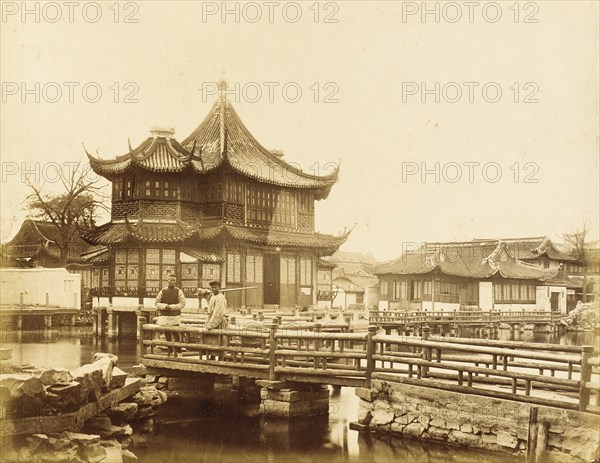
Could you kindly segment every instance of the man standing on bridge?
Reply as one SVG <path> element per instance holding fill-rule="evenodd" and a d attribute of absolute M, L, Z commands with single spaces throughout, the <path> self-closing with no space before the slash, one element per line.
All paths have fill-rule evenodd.
<path fill-rule="evenodd" d="M 156 324 L 163 326 L 176 326 L 181 324 L 181 311 L 185 306 L 185 296 L 182 290 L 175 286 L 176 281 L 176 277 L 173 273 L 168 276 L 168 286 L 159 291 L 155 302 L 155 306 L 159 311 L 159 316 L 156 320 Z"/>
<path fill-rule="evenodd" d="M 221 291 L 221 282 L 218 280 L 214 280 L 209 283 L 212 292 L 212 296 L 208 305 L 208 310 L 209 316 L 204 328 L 205 330 L 220 329 L 226 329 L 228 325 L 225 317 L 227 305 L 225 296 Z"/>

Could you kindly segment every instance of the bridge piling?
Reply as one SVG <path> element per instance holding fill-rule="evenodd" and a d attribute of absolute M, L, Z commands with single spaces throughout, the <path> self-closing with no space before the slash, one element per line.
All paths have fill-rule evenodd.
<path fill-rule="evenodd" d="M 108 324 L 108 340 L 115 340 L 118 336 L 118 328 L 117 317 L 118 315 L 111 306 L 107 308 Z"/>

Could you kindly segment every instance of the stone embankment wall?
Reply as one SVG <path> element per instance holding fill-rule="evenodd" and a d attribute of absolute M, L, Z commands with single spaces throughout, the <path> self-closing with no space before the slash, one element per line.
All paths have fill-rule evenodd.
<path fill-rule="evenodd" d="M 378 380 L 373 380 L 370 388 L 357 389 L 356 393 L 360 400 L 358 429 L 379 433 L 392 434 L 505 453 L 526 454 L 531 433 L 530 419 L 532 408 L 537 408 L 537 423 L 534 427 L 538 461 L 588 462 L 600 457 L 599 445 L 600 437 L 600 417 L 592 414 L 493 398 L 459 393 Z"/>

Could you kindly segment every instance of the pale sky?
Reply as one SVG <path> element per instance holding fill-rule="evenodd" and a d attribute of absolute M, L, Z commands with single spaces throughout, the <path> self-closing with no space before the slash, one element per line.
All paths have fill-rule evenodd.
<path fill-rule="evenodd" d="M 462 1 L 454 10 L 437 1 L 426 3 L 431 10 L 439 9 L 439 23 L 434 13 L 421 17 L 421 2 L 280 2 L 228 3 L 233 12 L 222 19 L 221 2 L 132 2 L 119 4 L 118 19 L 112 2 L 98 2 L 103 15 L 94 24 L 95 6 L 83 1 L 72 11 L 61 1 L 62 12 L 31 1 L 32 13 L 22 17 L 21 2 L 5 2 L 1 24 L 1 191 L 2 241 L 12 237 L 24 216 L 22 205 L 28 191 L 20 176 L 25 168 L 52 177 L 52 165 L 84 159 L 81 143 L 106 159 L 126 153 L 128 136 L 135 147 L 148 136 L 151 125 L 173 126 L 180 141 L 200 123 L 216 99 L 201 92 L 224 75 L 233 91 L 239 85 L 239 103 L 233 93 L 229 97 L 246 126 L 265 147 L 283 149 L 285 159 L 311 172 L 327 173 L 327 162 L 341 162 L 340 179 L 327 200 L 317 203 L 317 230 L 334 235 L 357 224 L 343 250 L 369 252 L 380 260 L 398 257 L 407 243 L 471 239 L 475 237 L 548 236 L 555 238 L 586 218 L 592 223 L 591 239 L 599 239 L 599 135 L 598 2 L 554 1 L 497 3 L 499 10 L 485 2 L 471 13 Z M 298 87 L 302 92 L 298 102 L 291 102 Z M 433 171 L 421 181 L 422 167 Z M 135 102 L 123 102 L 132 91 Z M 435 179 L 436 162 L 439 166 L 439 183 Z M 96 88 L 103 92 L 94 104 Z M 431 94 L 420 92 L 422 82 Z"/>

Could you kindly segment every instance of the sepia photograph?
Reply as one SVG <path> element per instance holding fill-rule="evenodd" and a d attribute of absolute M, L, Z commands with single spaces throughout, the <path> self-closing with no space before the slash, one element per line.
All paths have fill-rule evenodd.
<path fill-rule="evenodd" d="M 401 1 L 391 0 L 204 1 L 200 0 L 0 1 L 0 463 L 505 463 L 600 463 L 600 1 L 594 0 Z"/>

